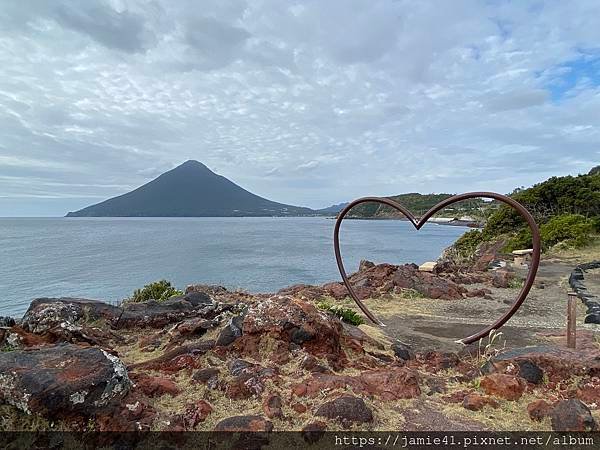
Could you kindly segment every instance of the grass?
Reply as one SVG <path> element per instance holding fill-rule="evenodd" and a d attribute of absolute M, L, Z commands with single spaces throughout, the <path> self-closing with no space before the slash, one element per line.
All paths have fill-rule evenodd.
<path fill-rule="evenodd" d="M 499 407 L 495 409 L 489 406 L 484 407 L 481 411 L 471 411 L 464 408 L 461 403 L 448 403 L 440 405 L 442 412 L 448 416 L 473 420 L 481 423 L 488 429 L 498 431 L 551 431 L 550 419 L 546 418 L 540 422 L 532 421 L 529 416 L 527 410 L 527 405 L 531 402 L 539 398 L 530 393 L 525 393 L 518 401 L 510 401 L 497 398 L 493 398 L 499 403 Z"/>
<path fill-rule="evenodd" d="M 50 430 L 55 431 L 69 431 L 68 425 L 61 421 L 50 421 L 36 414 L 27 414 L 10 405 L 0 405 L 0 432 L 9 431 L 46 431 Z"/>
<path fill-rule="evenodd" d="M 487 337 L 487 344 L 483 345 L 483 339 L 479 339 L 478 346 L 477 362 L 480 367 L 484 364 L 489 361 L 496 356 L 497 356 L 499 352 L 505 349 L 506 345 L 506 340 L 501 338 L 503 333 L 492 329 Z M 502 342 L 502 347 L 497 349 L 497 346 Z"/>
<path fill-rule="evenodd" d="M 357 326 L 363 324 L 364 322 L 363 318 L 355 311 L 353 309 L 344 307 L 340 305 L 336 305 L 329 303 L 325 301 L 321 301 L 316 305 L 320 309 L 326 311 L 334 315 L 339 318 L 343 321 Z"/>
<path fill-rule="evenodd" d="M 577 263 L 587 262 L 598 259 L 600 254 L 600 235 L 593 235 L 590 239 L 589 245 L 579 248 L 561 248 L 560 247 L 550 249 L 546 254 L 546 257 L 568 260 Z"/>

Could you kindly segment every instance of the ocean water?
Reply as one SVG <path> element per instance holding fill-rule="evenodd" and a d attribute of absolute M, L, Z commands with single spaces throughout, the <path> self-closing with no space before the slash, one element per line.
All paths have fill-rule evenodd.
<path fill-rule="evenodd" d="M 91 298 L 114 302 L 127 297 L 135 289 L 155 280 L 168 279 L 181 289 L 192 283 L 220 284 L 229 288 L 241 288 L 251 292 L 274 292 L 283 287 L 298 283 L 315 284 L 341 280 L 335 261 L 333 246 L 334 220 L 320 217 L 308 218 L 13 218 L 0 218 L 0 315 L 20 317 L 34 298 L 69 296 Z M 437 258 L 443 250 L 465 232 L 467 228 L 429 224 L 417 233 L 409 222 L 395 220 L 347 220 L 342 224 L 340 237 L 347 273 L 355 272 L 361 259 L 394 263 L 414 262 L 419 263 Z"/>

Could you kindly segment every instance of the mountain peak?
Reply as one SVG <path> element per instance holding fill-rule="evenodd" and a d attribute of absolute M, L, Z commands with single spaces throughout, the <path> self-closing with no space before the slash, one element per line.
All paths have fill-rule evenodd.
<path fill-rule="evenodd" d="M 202 163 L 196 160 L 188 160 L 175 168 L 197 168 L 208 169 L 208 167 Z"/>
<path fill-rule="evenodd" d="M 315 212 L 307 208 L 278 203 L 253 194 L 227 179 L 212 172 L 207 166 L 196 160 L 189 160 L 135 190 L 122 195 L 68 214 L 69 217 L 200 217 L 212 216 L 216 217 L 239 216 L 286 216 L 309 215 Z"/>

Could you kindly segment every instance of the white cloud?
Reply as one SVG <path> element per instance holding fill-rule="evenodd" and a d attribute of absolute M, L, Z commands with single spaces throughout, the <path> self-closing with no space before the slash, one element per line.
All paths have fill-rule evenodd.
<path fill-rule="evenodd" d="M 73 197 L 109 197 L 137 185 L 187 159 L 195 158 L 250 190 L 278 201 L 319 207 L 368 194 L 381 195 L 412 191 L 461 191 L 481 189 L 505 192 L 555 174 L 584 172 L 599 160 L 600 90 L 593 80 L 583 78 L 558 102 L 553 101 L 547 86 L 569 72 L 562 66 L 600 43 L 600 30 L 593 20 L 600 14 L 600 5 L 593 0 L 570 3 L 387 1 L 310 0 L 295 4 L 278 0 L 234 1 L 176 1 L 97 1 L 60 1 L 7 1 L 0 14 L 0 191 L 3 195 Z"/>

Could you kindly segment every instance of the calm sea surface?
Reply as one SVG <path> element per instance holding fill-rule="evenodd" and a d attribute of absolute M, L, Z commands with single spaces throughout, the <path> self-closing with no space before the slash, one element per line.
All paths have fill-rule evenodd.
<path fill-rule="evenodd" d="M 332 240 L 334 221 L 326 218 L 96 218 L 8 219 L 0 218 L 0 315 L 21 316 L 33 298 L 40 297 L 73 296 L 115 301 L 123 299 L 135 289 L 149 282 L 166 278 L 182 289 L 193 283 L 219 284 L 231 288 L 240 288 L 253 292 L 271 292 L 296 283 L 318 284 L 340 279 L 335 262 Z M 349 273 L 356 270 L 361 259 L 394 263 L 414 262 L 419 263 L 437 258 L 443 250 L 465 232 L 467 228 L 428 224 L 417 234 L 409 223 L 401 221 L 380 221 L 352 220 L 343 222 L 340 235 L 346 268 Z"/>

